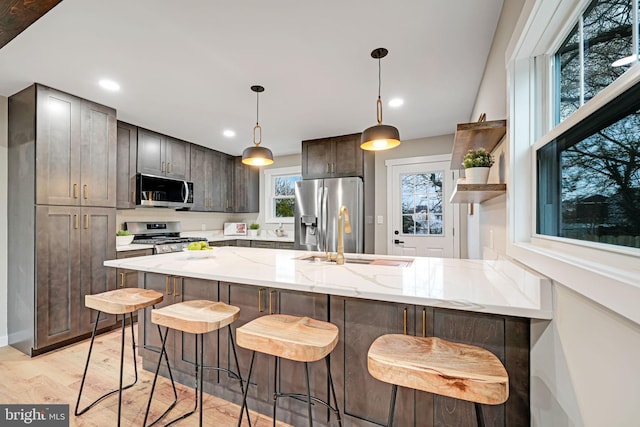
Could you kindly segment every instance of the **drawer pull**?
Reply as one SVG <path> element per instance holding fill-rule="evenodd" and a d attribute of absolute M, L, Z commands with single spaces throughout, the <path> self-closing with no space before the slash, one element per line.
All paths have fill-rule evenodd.
<path fill-rule="evenodd" d="M 177 293 L 177 288 L 176 283 L 178 279 L 178 277 L 174 277 L 173 282 L 173 295 L 175 296 L 179 296 L 181 295 Z"/>
<path fill-rule="evenodd" d="M 407 308 L 404 308 L 403 313 L 403 331 L 404 335 L 407 335 Z"/>

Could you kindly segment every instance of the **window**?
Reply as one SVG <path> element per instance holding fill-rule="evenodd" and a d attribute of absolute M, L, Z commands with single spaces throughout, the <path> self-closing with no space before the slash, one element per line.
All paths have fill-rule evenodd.
<path fill-rule="evenodd" d="M 578 22 L 556 52 L 555 56 L 556 62 L 558 95 L 556 107 L 556 123 L 563 121 L 581 106 L 623 74 L 634 61 L 623 62 L 624 65 L 613 65 L 617 61 L 629 57 L 638 50 L 637 38 L 633 38 L 633 28 L 638 26 L 637 17 L 634 24 L 634 10 L 637 6 L 637 0 L 593 0 L 580 17 Z"/>
<path fill-rule="evenodd" d="M 640 83 L 631 88 L 540 149 L 538 153 L 538 233 L 548 235 L 630 247 L 640 248 L 640 216 L 638 212 L 640 205 Z"/>
<path fill-rule="evenodd" d="M 401 174 L 402 219 L 402 234 L 425 235 L 443 235 L 443 202 L 442 198 L 443 176 L 443 171 L 438 171 L 421 174 Z"/>
<path fill-rule="evenodd" d="M 264 171 L 265 175 L 265 223 L 293 223 L 294 219 L 295 191 L 295 182 L 302 179 L 299 166 L 298 167 L 286 168 L 268 169 Z"/>

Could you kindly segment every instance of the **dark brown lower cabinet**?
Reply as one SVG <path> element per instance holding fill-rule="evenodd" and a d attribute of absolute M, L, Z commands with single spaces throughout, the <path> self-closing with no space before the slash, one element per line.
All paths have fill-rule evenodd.
<path fill-rule="evenodd" d="M 369 375 L 367 367 L 367 353 L 370 345 L 380 334 L 403 333 L 419 336 L 435 336 L 454 341 L 480 346 L 493 352 L 504 364 L 509 375 L 510 397 L 506 404 L 483 407 L 487 426 L 526 426 L 530 424 L 529 395 L 529 319 L 370 300 L 292 291 L 241 284 L 200 280 L 141 272 L 143 287 L 162 291 L 166 295 L 162 305 L 184 300 L 200 298 L 220 300 L 240 308 L 240 318 L 232 324 L 232 330 L 258 317 L 272 313 L 311 317 L 336 323 L 340 332 L 338 345 L 330 356 L 331 369 L 345 426 L 371 427 L 386 424 L 391 391 L 391 385 L 378 381 Z M 395 426 L 426 426 L 475 425 L 473 404 L 400 387 L 398 391 Z M 272 413 L 272 394 L 275 381 L 282 392 L 305 393 L 304 364 L 283 360 L 276 378 L 274 357 L 257 353 L 249 391 L 249 409 L 268 415 Z M 169 337 L 175 377 L 193 386 L 193 354 L 193 338 L 172 333 Z M 219 360 L 222 366 L 236 370 L 227 329 L 207 335 L 205 346 L 206 363 L 214 365 Z M 215 374 L 207 373 L 205 390 L 221 398 L 239 403 L 242 397 L 238 381 L 225 373 Z M 293 425 L 306 425 L 306 407 L 304 402 L 284 398 L 278 402 L 278 419 Z M 329 388 L 324 361 L 309 364 L 312 394 L 328 402 Z M 147 345 L 159 345 L 157 329 L 149 329 L 148 312 L 144 322 L 139 322 L 142 340 Z M 324 406 L 314 404 L 314 424 L 320 426 L 337 425 Z M 252 352 L 237 347 L 242 376 L 246 378 Z M 149 356 L 154 370 L 158 354 L 142 351 L 147 370 Z"/>
<path fill-rule="evenodd" d="M 115 210 L 110 208 L 84 208 L 64 206 L 36 206 L 36 331 L 33 349 L 35 355 L 49 346 L 70 340 L 92 330 L 97 313 L 84 307 L 84 295 L 104 292 L 115 288 L 115 270 L 103 266 L 103 261 L 115 258 Z M 102 314 L 98 328 L 105 328 L 115 325 L 115 316 Z"/>

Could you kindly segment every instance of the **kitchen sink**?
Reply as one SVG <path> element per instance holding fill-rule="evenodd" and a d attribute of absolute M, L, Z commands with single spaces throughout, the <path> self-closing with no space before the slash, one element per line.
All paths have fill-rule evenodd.
<path fill-rule="evenodd" d="M 369 258 L 364 258 L 360 257 L 356 258 L 350 257 L 345 257 L 345 264 L 353 264 L 372 265 L 385 266 L 408 267 L 413 263 L 413 259 L 391 259 Z M 323 255 L 314 255 L 297 258 L 301 260 L 322 263 L 328 263 L 335 264 L 335 260 L 332 260 Z"/>

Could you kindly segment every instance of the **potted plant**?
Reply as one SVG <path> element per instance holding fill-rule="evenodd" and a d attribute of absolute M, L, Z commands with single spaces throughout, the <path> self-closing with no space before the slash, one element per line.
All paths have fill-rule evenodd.
<path fill-rule="evenodd" d="M 476 150 L 469 150 L 467 154 L 464 156 L 462 165 L 465 167 L 465 183 L 470 184 L 486 184 L 488 179 L 489 171 L 490 167 L 494 164 L 493 156 L 483 148 Z"/>
<path fill-rule="evenodd" d="M 116 246 L 124 246 L 128 245 L 133 241 L 134 235 L 133 235 L 127 230 L 118 230 L 116 233 Z"/>
<path fill-rule="evenodd" d="M 256 237 L 258 234 L 259 224 L 255 223 L 251 223 L 249 227 L 249 236 L 254 237 Z"/>

